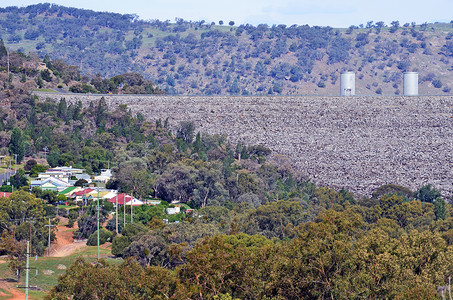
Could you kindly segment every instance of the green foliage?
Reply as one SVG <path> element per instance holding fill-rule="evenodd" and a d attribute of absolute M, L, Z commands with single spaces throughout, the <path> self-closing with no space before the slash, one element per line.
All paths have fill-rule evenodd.
<path fill-rule="evenodd" d="M 417 191 L 414 193 L 414 197 L 424 202 L 426 202 L 433 203 L 437 198 L 441 196 L 441 192 L 429 184 L 422 187 Z"/>
<path fill-rule="evenodd" d="M 446 203 L 444 199 L 440 197 L 438 197 L 434 202 L 434 213 L 436 217 L 436 220 L 445 220 L 447 212 L 446 207 Z"/>
<path fill-rule="evenodd" d="M 18 170 L 17 173 L 10 178 L 10 182 L 12 186 L 17 189 L 21 187 L 28 186 L 27 178 L 25 176 L 25 172 L 22 170 Z"/>
<path fill-rule="evenodd" d="M 123 255 L 124 250 L 130 246 L 131 242 L 130 238 L 126 236 L 116 236 L 113 238 L 112 245 L 112 254 L 118 257 L 122 257 Z"/>
<path fill-rule="evenodd" d="M 99 237 L 99 241 L 100 245 L 104 244 L 107 242 L 111 241 L 112 237 L 112 233 L 111 232 L 101 228 L 100 230 Z M 97 238 L 98 232 L 97 230 L 89 236 L 87 241 L 87 245 L 90 246 L 96 246 L 97 244 Z"/>
<path fill-rule="evenodd" d="M 20 241 L 31 240 L 31 243 L 33 251 L 40 255 L 44 252 L 45 246 L 47 243 L 47 235 L 48 229 L 44 227 L 47 223 L 46 215 L 43 204 L 41 199 L 36 198 L 32 195 L 23 191 L 16 191 L 8 198 L 0 198 L 0 218 L 3 222 L 0 222 L 0 232 L 6 232 L 13 231 L 15 240 Z M 30 229 L 33 235 L 30 238 Z M 33 223 L 29 223 L 29 221 L 34 221 Z"/>
<path fill-rule="evenodd" d="M 8 51 L 4 43 L 3 39 L 0 39 L 0 59 L 5 56 L 7 55 Z"/>
<path fill-rule="evenodd" d="M 25 151 L 25 143 L 24 145 L 25 140 L 22 134 L 22 132 L 19 128 L 15 127 L 12 131 L 12 133 L 10 141 L 8 148 L 9 153 L 13 156 L 17 155 L 17 163 L 20 163 L 24 157 Z"/>
<path fill-rule="evenodd" d="M 47 166 L 39 164 L 37 164 L 33 166 L 30 171 L 30 176 L 33 177 L 37 177 L 39 173 L 41 173 L 45 172 L 48 168 Z"/>
<path fill-rule="evenodd" d="M 24 170 L 27 171 L 31 171 L 34 166 L 38 164 L 37 163 L 36 160 L 32 159 L 31 159 L 27 161 L 24 167 Z"/>

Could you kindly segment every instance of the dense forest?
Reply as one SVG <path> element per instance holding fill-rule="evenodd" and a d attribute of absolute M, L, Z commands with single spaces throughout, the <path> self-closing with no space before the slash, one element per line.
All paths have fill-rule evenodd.
<path fill-rule="evenodd" d="M 448 83 L 452 80 L 453 30 L 450 23 L 424 24 L 372 21 L 363 24 L 351 25 L 348 29 L 302 25 L 266 25 L 235 24 L 232 20 L 227 26 L 221 19 L 218 24 L 202 21 L 188 21 L 178 18 L 174 22 L 155 20 L 141 20 L 135 15 L 125 15 L 65 7 L 51 4 L 37 4 L 26 7 L 12 7 L 0 8 L 0 37 L 13 49 L 24 53 L 35 52 L 42 57 L 47 55 L 53 60 L 62 59 L 67 63 L 79 66 L 82 74 L 87 76 L 82 83 L 88 83 L 99 74 L 103 77 L 113 77 L 125 73 L 138 73 L 158 84 L 160 88 L 170 94 L 211 95 L 225 94 L 238 95 L 265 95 L 338 94 L 340 72 L 348 70 L 357 72 L 357 94 L 402 94 L 402 71 L 416 71 L 420 73 L 421 92 L 427 94 L 450 94 L 451 88 Z"/>

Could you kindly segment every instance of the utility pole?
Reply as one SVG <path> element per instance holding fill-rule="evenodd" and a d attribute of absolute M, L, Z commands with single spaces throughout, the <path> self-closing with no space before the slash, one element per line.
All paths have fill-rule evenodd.
<path fill-rule="evenodd" d="M 31 224 L 37 222 L 35 221 L 27 220 L 29 221 L 25 221 L 29 223 L 29 240 L 31 244 L 32 241 L 31 228 Z M 32 253 L 30 252 L 27 250 L 28 253 Z M 31 245 L 30 246 L 31 248 Z M 30 250 L 31 252 L 31 249 Z"/>
<path fill-rule="evenodd" d="M 29 286 L 29 259 L 30 251 L 29 253 L 30 247 L 30 241 L 27 241 L 27 245 L 26 262 L 26 276 L 25 293 L 25 300 L 28 300 Z"/>
<path fill-rule="evenodd" d="M 15 155 L 15 175 L 17 172 L 17 154 L 13 154 Z"/>
<path fill-rule="evenodd" d="M 118 233 L 118 192 L 116 195 L 116 214 L 115 212 L 116 218 L 116 233 Z"/>
<path fill-rule="evenodd" d="M 46 225 L 44 226 L 49 228 L 48 241 L 48 255 L 50 258 L 51 252 L 51 227 L 55 226 L 56 225 L 51 225 L 51 222 L 49 217 L 49 225 Z"/>
<path fill-rule="evenodd" d="M 99 204 L 99 185 L 97 185 L 97 194 L 98 192 L 97 199 L 97 258 L 99 261 L 100 257 L 100 234 L 99 217 L 99 213 L 100 209 Z"/>
<path fill-rule="evenodd" d="M 123 198 L 123 206 L 124 212 L 123 216 L 124 218 L 123 229 L 125 228 L 126 224 L 126 195 L 124 195 Z"/>
<path fill-rule="evenodd" d="M 133 202 L 133 196 L 131 195 L 130 207 L 131 213 L 131 225 L 133 222 L 133 204 L 132 206 Z"/>

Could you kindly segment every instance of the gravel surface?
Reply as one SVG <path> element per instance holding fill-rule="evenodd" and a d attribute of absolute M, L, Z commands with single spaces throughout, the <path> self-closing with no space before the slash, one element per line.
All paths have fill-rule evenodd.
<path fill-rule="evenodd" d="M 182 120 L 192 120 L 196 125 L 198 131 L 214 134 L 227 134 L 233 143 L 239 140 L 251 144 L 262 144 L 272 149 L 274 153 L 286 155 L 293 161 L 296 168 L 319 184 L 337 188 L 344 187 L 356 193 L 369 195 L 376 187 L 388 183 L 400 184 L 414 190 L 429 182 L 449 196 L 453 191 L 452 183 L 453 141 L 453 96 L 444 96 L 396 97 L 392 96 L 344 97 L 252 97 L 236 97 L 222 96 L 216 97 L 113 95 L 105 95 L 107 102 L 113 107 L 119 104 L 126 104 L 135 112 L 141 111 L 150 120 L 169 118 L 170 125 L 174 127 Z M 69 102 L 81 99 L 86 106 L 91 101 L 99 99 L 100 95 L 71 95 L 39 94 L 41 98 L 48 96 L 57 99 L 63 96 Z"/>

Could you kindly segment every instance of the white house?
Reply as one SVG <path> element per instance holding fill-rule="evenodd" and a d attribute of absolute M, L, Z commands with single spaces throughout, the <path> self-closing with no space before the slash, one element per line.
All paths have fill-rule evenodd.
<path fill-rule="evenodd" d="M 50 177 L 48 178 L 37 180 L 32 180 L 30 184 L 31 188 L 35 187 L 39 187 L 43 190 L 52 190 L 60 192 L 69 187 L 70 185 L 69 183 L 54 177 Z"/>
<path fill-rule="evenodd" d="M 168 207 L 167 210 L 167 214 L 171 215 L 174 214 L 179 214 L 180 212 L 180 207 L 171 207 L 173 208 Z"/>
<path fill-rule="evenodd" d="M 112 177 L 112 173 L 110 169 L 101 169 L 101 174 L 99 175 L 94 177 L 94 180 L 98 182 L 102 182 L 105 183 L 111 179 Z"/>

